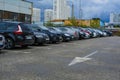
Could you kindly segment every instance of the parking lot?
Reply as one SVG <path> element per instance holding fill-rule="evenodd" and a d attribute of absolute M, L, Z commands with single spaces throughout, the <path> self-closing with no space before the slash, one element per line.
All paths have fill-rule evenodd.
<path fill-rule="evenodd" d="M 2 50 L 1 54 L 0 55 L 0 80 L 120 80 L 120 37 L 114 36 L 113 37 L 109 37 L 95 38 L 85 40 L 73 41 L 54 44 L 49 44 L 42 46 L 31 46 L 25 49 L 23 48 L 17 48 L 10 50 Z"/>

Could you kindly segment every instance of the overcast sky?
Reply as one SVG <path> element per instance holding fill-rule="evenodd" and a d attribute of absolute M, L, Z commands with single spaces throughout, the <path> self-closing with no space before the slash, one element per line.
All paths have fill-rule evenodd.
<path fill-rule="evenodd" d="M 93 17 L 97 18 L 101 18 L 103 21 L 107 21 L 108 23 L 109 19 L 109 15 L 111 12 L 120 13 L 120 0 L 82 0 L 80 1 L 82 1 L 82 8 L 83 12 L 82 10 L 83 14 L 82 17 L 86 19 L 95 18 Z M 52 8 L 53 4 L 53 0 L 27 0 L 33 2 L 34 2 L 34 7 L 36 7 L 42 9 L 42 20 L 43 18 L 43 10 L 46 9 L 52 9 L 53 7 Z M 75 15 L 77 19 L 79 16 L 79 4 L 77 3 L 81 0 L 69 0 L 67 0 L 69 5 L 73 3 L 75 8 Z"/>

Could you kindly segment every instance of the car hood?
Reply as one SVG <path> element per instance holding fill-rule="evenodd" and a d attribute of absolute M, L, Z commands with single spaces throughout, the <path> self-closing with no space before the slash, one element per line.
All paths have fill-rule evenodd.
<path fill-rule="evenodd" d="M 36 35 L 44 35 L 42 36 L 46 35 L 46 34 L 39 32 L 33 32 L 35 36 Z"/>

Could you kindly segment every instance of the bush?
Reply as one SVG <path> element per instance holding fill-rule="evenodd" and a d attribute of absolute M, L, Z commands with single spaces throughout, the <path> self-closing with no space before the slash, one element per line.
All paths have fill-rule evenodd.
<path fill-rule="evenodd" d="M 115 30 L 117 31 L 112 31 L 113 33 L 113 35 L 118 36 L 120 36 L 120 30 Z"/>

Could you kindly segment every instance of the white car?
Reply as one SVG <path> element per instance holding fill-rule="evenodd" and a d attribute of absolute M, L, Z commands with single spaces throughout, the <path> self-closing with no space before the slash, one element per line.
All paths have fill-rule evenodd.
<path fill-rule="evenodd" d="M 4 36 L 0 34 L 0 50 L 4 48 L 5 46 L 5 40 Z"/>

